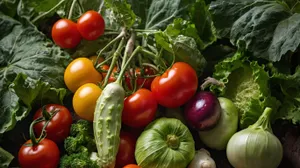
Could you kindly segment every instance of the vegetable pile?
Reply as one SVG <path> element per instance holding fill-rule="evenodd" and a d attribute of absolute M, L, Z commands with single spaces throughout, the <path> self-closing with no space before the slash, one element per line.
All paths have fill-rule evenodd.
<path fill-rule="evenodd" d="M 92 0 L 50 0 L 46 1 L 28 0 L 0 0 L 0 117 L 0 168 L 12 167 L 33 168 L 150 168 L 154 167 L 179 168 L 213 168 L 217 167 L 254 168 L 299 167 L 300 83 L 300 62 L 299 55 L 300 17 L 299 2 L 295 0 L 167 0 Z"/>

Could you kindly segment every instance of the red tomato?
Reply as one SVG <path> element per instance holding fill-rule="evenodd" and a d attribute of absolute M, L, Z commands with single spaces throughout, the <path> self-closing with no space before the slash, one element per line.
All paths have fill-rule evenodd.
<path fill-rule="evenodd" d="M 52 30 L 52 38 L 55 43 L 62 48 L 73 48 L 77 46 L 80 42 L 81 40 L 81 36 L 77 28 L 76 23 L 73 22 L 73 21 L 66 19 L 60 19 L 53 25 Z"/>
<path fill-rule="evenodd" d="M 124 100 L 124 106 L 122 114 L 122 122 L 126 125 L 130 126 L 131 127 L 137 127 L 135 128 L 143 127 L 149 124 L 155 117 L 156 111 L 158 106 L 157 101 L 156 101 L 154 96 L 151 91 L 147 90 L 148 89 L 141 88 L 131 95 Z"/>
<path fill-rule="evenodd" d="M 173 66 L 160 76 L 155 77 L 151 85 L 151 90 L 159 104 L 165 107 L 171 108 L 175 108 L 180 106 L 187 102 L 195 93 L 197 89 L 198 85 L 198 80 L 197 75 L 195 71 L 189 64 L 182 62 L 176 62 Z"/>
<path fill-rule="evenodd" d="M 141 167 L 135 164 L 130 164 L 123 167 L 124 168 L 141 168 Z"/>
<path fill-rule="evenodd" d="M 48 113 L 55 110 L 59 110 L 58 111 L 48 124 L 46 128 L 47 138 L 57 143 L 61 142 L 69 135 L 72 122 L 72 118 L 71 114 L 67 108 L 61 105 L 55 104 L 49 104 L 47 105 L 46 105 L 45 109 Z M 38 123 L 34 125 L 34 130 L 38 137 L 41 134 L 43 126 L 47 122 L 45 121 Z M 34 120 L 42 116 L 42 108 L 38 109 L 33 118 Z"/>
<path fill-rule="evenodd" d="M 116 167 L 122 167 L 128 164 L 131 164 L 136 163 L 135 158 L 134 152 L 135 154 L 136 137 L 128 132 L 122 131 L 121 130 L 120 137 L 120 143 L 118 151 L 116 158 Z"/>
<path fill-rule="evenodd" d="M 143 88 L 149 89 L 151 88 L 151 84 L 154 79 L 154 77 L 150 78 L 143 78 L 141 72 L 140 68 L 136 68 L 135 70 L 135 74 L 132 73 L 134 72 L 130 72 L 131 74 L 130 76 L 129 73 L 126 73 L 125 76 L 125 80 L 126 84 L 131 91 L 134 87 L 134 84 L 132 80 L 131 82 L 131 76 L 135 75 L 136 79 L 136 84 L 137 88 L 140 88 L 143 84 Z M 144 69 L 144 75 L 154 75 L 155 73 L 154 69 L 150 67 L 146 66 Z"/>
<path fill-rule="evenodd" d="M 82 15 L 77 21 L 77 26 L 80 33 L 83 38 L 87 40 L 95 40 L 99 37 L 104 33 L 105 25 L 104 19 L 103 18 L 98 12 L 94 11 L 88 11 Z"/>
<path fill-rule="evenodd" d="M 32 140 L 28 140 L 20 149 L 18 153 L 18 159 L 19 163 L 22 168 L 55 168 L 58 166 L 60 157 L 60 153 L 58 147 L 54 142 L 46 138 L 42 140 L 38 144 L 34 146 L 30 146 Z"/>
<path fill-rule="evenodd" d="M 108 82 L 110 83 L 116 81 L 117 77 L 116 78 L 117 67 L 114 67 L 111 75 L 109 78 Z M 101 69 L 104 71 L 108 71 L 110 67 L 108 65 L 104 65 L 100 67 L 102 68 Z M 103 81 L 104 79 L 105 78 L 107 73 L 102 73 L 103 77 Z"/>

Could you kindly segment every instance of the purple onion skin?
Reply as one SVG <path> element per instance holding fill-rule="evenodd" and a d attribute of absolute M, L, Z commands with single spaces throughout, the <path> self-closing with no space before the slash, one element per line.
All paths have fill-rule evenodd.
<path fill-rule="evenodd" d="M 199 131 L 203 131 L 211 129 L 217 124 L 220 118 L 221 114 L 221 107 L 219 102 L 217 98 L 212 92 L 202 91 L 200 92 L 199 92 L 190 99 L 185 106 L 184 112 L 185 118 L 190 126 L 195 129 Z"/>

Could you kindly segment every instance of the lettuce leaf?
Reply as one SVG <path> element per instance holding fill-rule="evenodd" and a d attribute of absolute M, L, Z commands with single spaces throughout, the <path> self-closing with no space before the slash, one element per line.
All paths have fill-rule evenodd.
<path fill-rule="evenodd" d="M 259 64 L 255 61 L 249 61 L 243 52 L 237 52 L 233 57 L 229 57 L 218 63 L 215 67 L 215 71 L 212 76 L 224 84 L 223 86 L 211 86 L 211 90 L 218 94 L 219 96 L 223 96 L 231 99 L 239 110 L 240 124 L 240 128 L 245 128 L 257 121 L 257 120 L 262 113 L 265 107 L 270 107 L 276 112 L 280 103 L 276 98 L 271 96 L 271 91 L 269 87 L 269 78 L 268 73 L 264 70 L 264 66 Z"/>
<path fill-rule="evenodd" d="M 278 72 L 273 74 L 271 77 L 272 86 L 272 90 L 276 96 L 281 102 L 282 100 L 282 105 L 280 106 L 278 114 L 276 115 L 276 119 L 280 119 L 287 120 L 291 121 L 294 124 L 299 124 L 300 122 L 300 84 L 299 86 L 300 80 L 300 66 L 298 66 L 294 74 L 287 74 Z"/>
<path fill-rule="evenodd" d="M 10 153 L 6 151 L 2 148 L 0 146 L 0 167 L 3 168 L 8 167 L 10 163 L 13 159 L 14 158 Z"/>
<path fill-rule="evenodd" d="M 55 46 L 41 33 L 30 23 L 26 20 L 22 20 L 22 23 L 0 13 L 0 29 L 2 33 L 0 36 L 0 108 L 2 109 L 0 113 L 1 118 L 0 123 L 0 134 L 13 129 L 17 121 L 24 119 L 28 114 L 36 101 L 42 103 L 46 100 L 52 102 L 61 103 L 63 98 L 66 93 L 63 77 L 64 70 L 70 60 L 70 56 L 59 48 Z"/>
<path fill-rule="evenodd" d="M 214 22 L 214 24 L 220 37 L 226 37 L 230 38 L 232 44 L 238 46 L 240 41 L 246 42 L 246 49 L 254 54 L 253 56 L 275 62 L 281 60 L 282 57 L 290 51 L 295 52 L 300 43 L 300 14 L 294 11 L 296 6 L 291 7 L 282 1 L 274 0 L 219 0 L 211 2 L 210 9 Z"/>

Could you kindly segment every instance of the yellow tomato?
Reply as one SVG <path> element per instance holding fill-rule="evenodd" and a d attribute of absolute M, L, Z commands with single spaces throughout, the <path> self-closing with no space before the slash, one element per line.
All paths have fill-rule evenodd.
<path fill-rule="evenodd" d="M 92 62 L 94 65 L 95 61 L 96 63 L 97 57 L 95 54 L 94 56 L 90 56 L 89 58 Z M 99 57 L 98 62 L 98 64 L 104 61 L 104 58 L 103 57 Z"/>
<path fill-rule="evenodd" d="M 101 94 L 102 93 L 102 89 L 100 87 L 93 83 L 87 83 L 78 88 L 73 97 L 73 107 L 76 114 L 81 118 L 89 121 L 93 121 L 95 106 L 96 106 L 96 102 L 98 98 Z"/>
<path fill-rule="evenodd" d="M 100 72 L 99 72 L 95 69 L 91 60 L 87 58 L 83 57 L 81 58 L 77 58 L 70 63 L 67 67 L 64 73 L 64 79 L 65 83 L 69 90 L 70 90 L 74 93 L 78 88 L 84 84 L 89 83 L 94 83 L 96 84 L 102 81 L 103 78 Z"/>

